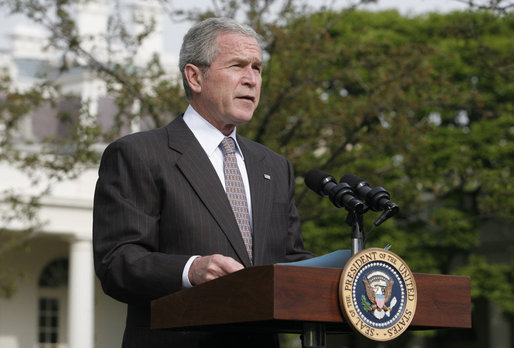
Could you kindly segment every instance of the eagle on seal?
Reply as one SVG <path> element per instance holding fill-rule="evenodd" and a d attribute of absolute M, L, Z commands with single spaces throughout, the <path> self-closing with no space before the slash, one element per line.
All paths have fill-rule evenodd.
<path fill-rule="evenodd" d="M 368 280 L 364 277 L 363 281 L 365 285 L 366 293 L 368 299 L 372 302 L 372 306 L 368 309 L 369 313 L 375 310 L 381 311 L 383 310 L 388 311 L 392 309 L 388 307 L 384 304 L 390 301 L 392 293 L 392 289 L 394 282 L 393 280 L 390 280 L 387 285 L 383 287 L 376 285 L 373 287 L 370 285 Z"/>

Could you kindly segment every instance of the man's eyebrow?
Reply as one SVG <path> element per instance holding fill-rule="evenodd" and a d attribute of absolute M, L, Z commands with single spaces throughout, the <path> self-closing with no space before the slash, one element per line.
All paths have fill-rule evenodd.
<path fill-rule="evenodd" d="M 262 65 L 262 61 L 259 57 L 259 59 L 250 58 L 246 57 L 239 56 L 241 57 L 234 57 L 228 60 L 228 63 L 235 63 L 233 62 L 241 63 L 252 64 Z"/>

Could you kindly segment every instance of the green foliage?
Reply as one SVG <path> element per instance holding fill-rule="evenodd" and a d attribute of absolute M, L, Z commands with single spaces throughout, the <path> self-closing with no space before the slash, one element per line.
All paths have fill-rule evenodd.
<path fill-rule="evenodd" d="M 369 238 L 368 246 L 383 247 L 388 244 L 409 263 L 415 272 L 458 273 L 462 264 L 471 266 L 465 270 L 471 275 L 475 266 L 468 261 L 489 235 L 481 232 L 486 221 L 500 219 L 512 223 L 514 206 L 511 173 L 514 164 L 513 137 L 513 79 L 512 73 L 514 46 L 511 41 L 514 18 L 510 14 L 481 11 L 431 15 L 407 18 L 394 11 L 377 13 L 341 11 L 312 13 L 306 16 L 287 17 L 285 25 L 269 24 L 261 29 L 268 41 L 267 52 L 270 58 L 265 68 L 261 104 L 252 122 L 239 130 L 247 135 L 274 148 L 292 161 L 299 176 L 311 168 L 319 168 L 333 174 L 355 173 L 364 177 L 374 186 L 385 186 L 402 209 L 396 217 L 377 228 Z M 317 254 L 350 247 L 350 228 L 345 222 L 346 214 L 307 189 L 299 179 L 296 201 L 301 214 L 306 245 Z M 368 212 L 364 225 L 369 228 L 378 216 Z M 507 261 L 511 256 L 499 243 L 500 255 Z"/>
<path fill-rule="evenodd" d="M 371 307 L 371 305 L 367 300 L 366 296 L 364 295 L 362 295 L 361 298 L 361 304 L 364 310 L 366 311 L 370 311 Z"/>
<path fill-rule="evenodd" d="M 7 252 L 25 253 L 29 251 L 27 243 L 34 234 L 34 229 L 30 228 L 22 231 L 9 231 L 2 228 L 0 231 L 0 263 L 3 267 L 0 273 L 0 298 L 9 298 L 17 292 L 19 281 L 25 278 L 26 274 L 21 270 L 14 267 L 6 267 L 10 264 L 7 260 Z"/>
<path fill-rule="evenodd" d="M 509 300 L 514 294 L 514 289 L 512 285 L 514 282 L 514 262 L 507 264 L 489 264 L 484 258 L 474 255 L 472 255 L 467 266 L 459 270 L 459 274 L 468 275 L 471 279 L 471 286 L 472 298 L 485 297 L 491 300 L 495 303 L 506 313 L 513 319 L 514 317 L 514 303 Z"/>

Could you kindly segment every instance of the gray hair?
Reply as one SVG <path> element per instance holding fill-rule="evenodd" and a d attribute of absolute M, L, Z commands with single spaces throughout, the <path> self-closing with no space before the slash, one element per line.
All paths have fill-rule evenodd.
<path fill-rule="evenodd" d="M 252 37 L 256 39 L 262 51 L 262 39 L 252 28 L 229 18 L 209 18 L 195 25 L 188 31 L 184 37 L 180 52 L 179 61 L 179 68 L 182 75 L 183 84 L 187 98 L 190 99 L 192 95 L 192 91 L 185 76 L 185 66 L 188 64 L 193 64 L 201 69 L 202 73 L 206 73 L 212 62 L 217 56 L 217 39 L 219 35 L 227 33 L 234 33 Z"/>

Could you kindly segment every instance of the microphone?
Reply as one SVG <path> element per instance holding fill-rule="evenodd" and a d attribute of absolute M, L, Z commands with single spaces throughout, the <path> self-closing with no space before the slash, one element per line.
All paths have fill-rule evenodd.
<path fill-rule="evenodd" d="M 363 200 L 368 207 L 374 211 L 383 211 L 384 213 L 373 223 L 377 226 L 394 215 L 399 211 L 399 207 L 391 201 L 389 193 L 382 187 L 376 187 L 372 189 L 364 179 L 352 174 L 346 174 L 341 178 L 341 182 L 347 182 L 353 189 L 359 199 Z"/>
<path fill-rule="evenodd" d="M 337 183 L 334 177 L 318 169 L 313 169 L 305 174 L 305 182 L 308 187 L 315 192 L 324 197 L 328 196 L 331 202 L 338 208 L 345 207 L 347 210 L 362 214 L 364 208 L 364 204 L 356 198 L 352 188 L 347 183 L 343 182 Z"/>

